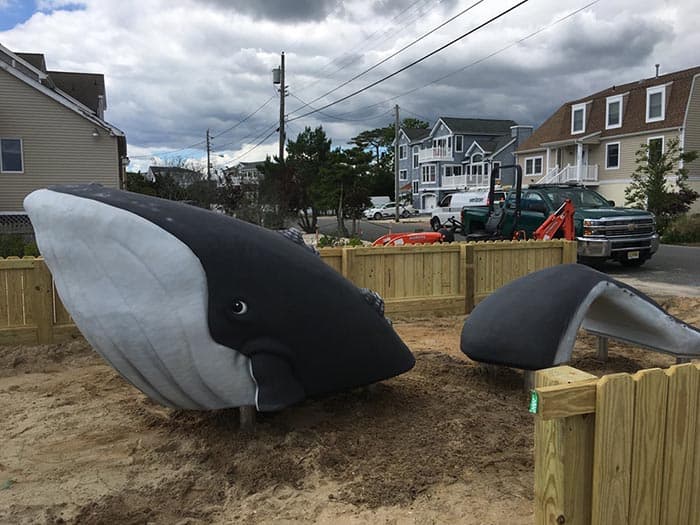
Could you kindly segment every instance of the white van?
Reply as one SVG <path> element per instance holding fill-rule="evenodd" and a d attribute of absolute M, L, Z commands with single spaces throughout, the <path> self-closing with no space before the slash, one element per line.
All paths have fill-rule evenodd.
<path fill-rule="evenodd" d="M 449 227 L 448 219 L 452 217 L 456 220 L 461 220 L 461 211 L 464 206 L 488 206 L 488 190 L 477 191 L 457 192 L 444 196 L 437 207 L 433 209 L 430 224 L 434 232 L 445 226 Z M 505 200 L 505 192 L 497 189 L 494 193 L 494 201 L 499 202 Z"/>

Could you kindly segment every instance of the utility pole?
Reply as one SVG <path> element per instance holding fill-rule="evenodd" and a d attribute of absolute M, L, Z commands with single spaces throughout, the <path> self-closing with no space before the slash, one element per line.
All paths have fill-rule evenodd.
<path fill-rule="evenodd" d="M 400 128 L 399 107 L 398 103 L 395 107 L 395 136 L 394 159 L 395 196 L 395 222 L 399 223 L 399 140 Z"/>
<path fill-rule="evenodd" d="M 280 117 L 279 132 L 279 162 L 284 163 L 285 133 L 285 98 L 286 94 L 285 75 L 285 53 L 281 52 L 280 73 Z"/>
<path fill-rule="evenodd" d="M 207 159 L 207 180 L 211 180 L 211 162 L 210 158 L 211 152 L 211 144 L 210 131 L 211 130 L 207 129 L 206 134 Z"/>

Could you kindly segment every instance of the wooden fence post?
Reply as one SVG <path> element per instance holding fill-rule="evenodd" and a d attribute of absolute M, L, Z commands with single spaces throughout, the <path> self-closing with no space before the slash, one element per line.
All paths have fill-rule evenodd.
<path fill-rule="evenodd" d="M 595 425 L 595 415 L 590 413 L 546 420 L 538 416 L 535 422 L 535 524 L 540 525 L 590 525 L 594 431 Z M 597 377 L 568 366 L 562 366 L 539 371 L 534 378 L 537 388 L 583 382 L 588 383 Z"/>
<path fill-rule="evenodd" d="M 465 313 L 467 314 L 471 312 L 475 305 L 476 281 L 476 270 L 474 258 L 475 256 L 474 244 L 467 243 L 462 247 L 461 257 L 464 261 L 464 279 L 465 285 L 464 289 L 465 297 Z"/>
<path fill-rule="evenodd" d="M 37 340 L 37 344 L 48 344 L 53 342 L 53 292 L 52 277 L 43 259 L 39 258 L 34 260 L 34 266 L 31 285 L 28 289 L 28 299 L 32 301 L 32 307 L 35 317 Z"/>

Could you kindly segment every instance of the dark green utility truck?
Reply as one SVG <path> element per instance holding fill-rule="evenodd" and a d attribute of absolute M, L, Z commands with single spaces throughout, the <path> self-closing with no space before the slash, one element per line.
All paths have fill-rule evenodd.
<path fill-rule="evenodd" d="M 591 189 L 578 185 L 550 185 L 542 184 L 522 189 L 519 210 L 517 204 L 517 191 L 510 192 L 501 211 L 485 206 L 463 207 L 461 214 L 463 233 L 468 236 L 474 233 L 496 228 L 499 238 L 512 238 L 514 229 L 524 231 L 526 238 L 530 238 L 536 229 L 569 198 L 575 207 L 574 224 L 579 260 L 583 262 L 601 262 L 610 258 L 628 266 L 640 266 L 658 250 L 660 236 L 656 233 L 654 215 L 644 210 L 619 207 Z"/>

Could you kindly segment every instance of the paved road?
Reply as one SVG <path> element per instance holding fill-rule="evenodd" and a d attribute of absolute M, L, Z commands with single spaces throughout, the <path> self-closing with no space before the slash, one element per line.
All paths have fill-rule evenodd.
<path fill-rule="evenodd" d="M 608 274 L 648 293 L 657 294 L 669 294 L 683 296 L 700 296 L 700 247 L 691 247 L 668 245 L 661 245 L 658 252 L 640 268 L 628 268 L 614 262 L 608 262 L 602 269 Z M 431 231 L 427 218 L 423 217 L 397 223 L 390 221 L 360 221 L 361 239 L 372 241 L 389 231 L 396 232 Z M 335 218 L 322 216 L 319 220 L 320 231 L 325 234 L 334 234 L 336 227 Z M 351 221 L 347 221 L 347 227 L 351 228 Z"/>

